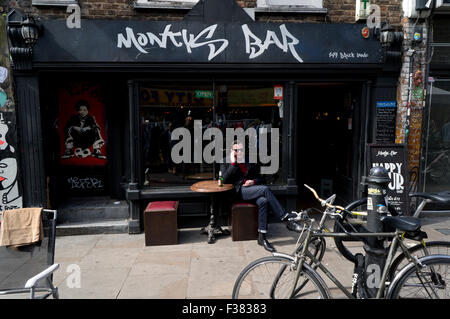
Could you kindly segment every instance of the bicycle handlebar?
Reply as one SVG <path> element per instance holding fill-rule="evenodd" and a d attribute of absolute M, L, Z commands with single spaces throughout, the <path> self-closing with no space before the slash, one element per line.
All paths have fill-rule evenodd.
<path fill-rule="evenodd" d="M 322 206 L 325 206 L 332 209 L 340 209 L 338 210 L 346 211 L 344 207 L 337 205 L 333 205 L 327 202 L 331 199 L 333 198 L 333 196 L 328 199 L 329 200 L 324 200 L 319 197 L 316 191 L 312 188 L 305 184 L 303 185 L 310 190 L 318 201 L 320 202 Z"/>
<path fill-rule="evenodd" d="M 366 215 L 368 214 L 361 213 L 357 213 L 346 210 L 344 207 L 337 205 L 333 205 L 328 202 L 333 202 L 336 196 L 335 194 L 326 200 L 320 198 L 315 190 L 311 187 L 305 184 L 303 185 L 310 190 L 313 194 L 316 199 L 321 203 L 321 205 L 331 209 L 338 210 L 342 211 L 342 213 L 345 213 L 352 215 Z M 306 221 L 310 219 L 308 215 L 308 210 L 313 209 L 317 210 L 317 209 L 313 208 L 311 208 L 306 211 L 302 211 L 298 212 L 292 211 L 298 216 L 289 218 L 288 220 L 295 221 Z M 342 214 L 340 213 L 333 213 L 338 215 Z M 328 215 L 331 213 L 324 213 Z M 318 210 L 321 214 L 322 213 L 324 212 L 322 212 Z"/>

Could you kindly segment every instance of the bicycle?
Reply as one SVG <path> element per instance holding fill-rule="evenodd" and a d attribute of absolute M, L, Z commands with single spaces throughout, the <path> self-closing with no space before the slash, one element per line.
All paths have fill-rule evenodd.
<path fill-rule="evenodd" d="M 351 231 L 354 232 L 368 232 L 365 228 L 365 221 L 364 217 L 367 215 L 367 207 L 366 209 L 367 198 L 362 198 L 351 203 L 345 207 L 346 211 L 353 212 L 349 214 L 344 211 L 341 215 L 336 217 L 336 221 L 333 228 L 333 232 Z M 419 238 L 408 238 L 415 240 L 419 239 L 419 243 L 409 248 L 409 253 L 422 257 L 431 254 L 437 254 L 450 255 L 450 242 L 446 241 L 425 241 L 426 233 L 421 233 Z M 434 193 L 415 192 L 408 195 L 412 198 L 422 199 L 412 216 L 418 218 L 426 205 L 429 203 L 450 203 L 450 195 L 448 192 Z M 359 240 L 352 237 L 348 238 L 335 237 L 333 239 L 336 246 L 340 253 L 348 260 L 352 262 L 356 262 L 356 256 L 344 243 Z M 392 268 L 389 273 L 391 279 L 407 262 L 405 254 L 401 252 L 396 258 L 392 264 Z M 398 212 L 387 205 L 392 216 L 396 216 Z"/>
<path fill-rule="evenodd" d="M 322 218 L 317 228 L 312 227 L 314 220 L 304 211 L 299 212 L 294 220 L 304 223 L 303 231 L 299 236 L 299 240 L 294 254 L 273 253 L 273 256 L 261 258 L 252 262 L 241 271 L 235 283 L 232 294 L 233 299 L 244 298 L 274 298 L 272 299 L 310 297 L 327 299 L 332 297 L 329 289 L 322 278 L 313 267 L 319 268 L 348 298 L 354 299 L 363 295 L 364 280 L 354 280 L 351 293 L 335 277 L 307 248 L 313 239 L 328 237 L 376 237 L 393 238 L 382 274 L 378 291 L 376 298 L 398 298 L 404 296 L 420 296 L 424 291 L 428 297 L 450 297 L 449 293 L 446 289 L 449 281 L 448 267 L 450 266 L 450 256 L 444 255 L 431 255 L 420 258 L 413 257 L 409 252 L 403 241 L 405 233 L 415 233 L 420 231 L 420 224 L 416 217 L 395 217 L 389 216 L 383 219 L 384 223 L 395 228 L 395 232 L 388 233 L 331 233 L 324 231 L 323 226 L 327 216 L 335 217 L 346 211 L 344 207 L 332 205 L 335 195 L 326 200 L 320 199 L 312 188 L 306 185 L 325 208 Z M 404 252 L 410 263 L 397 274 L 392 281 L 388 282 L 388 271 L 398 246 Z M 300 244 L 303 233 L 307 234 L 305 238 Z M 409 288 L 414 289 L 411 293 Z"/>

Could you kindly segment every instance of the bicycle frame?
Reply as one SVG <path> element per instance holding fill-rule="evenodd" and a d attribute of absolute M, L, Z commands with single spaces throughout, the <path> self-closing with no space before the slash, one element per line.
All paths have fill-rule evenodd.
<path fill-rule="evenodd" d="M 364 241 L 364 238 L 375 237 L 388 239 L 393 237 L 388 253 L 377 292 L 376 299 L 381 298 L 386 287 L 386 281 L 390 267 L 399 246 L 411 264 L 412 263 L 419 271 L 422 265 L 420 261 L 416 258 L 412 257 L 406 245 L 402 242 L 405 232 L 398 230 L 394 232 L 369 233 L 362 233 L 358 232 L 352 233 L 348 232 L 342 227 L 344 233 L 331 233 L 323 226 L 328 215 L 332 216 L 339 215 L 336 211 L 346 212 L 352 214 L 340 206 L 334 206 L 329 203 L 335 200 L 333 196 L 326 200 L 320 199 L 315 190 L 305 184 L 306 187 L 311 190 L 316 198 L 326 208 L 322 215 L 318 229 L 312 229 L 313 220 L 309 216 L 303 217 L 305 224 L 302 232 L 299 236 L 296 249 L 294 251 L 294 262 L 298 264 L 295 277 L 290 295 L 291 299 L 294 296 L 301 269 L 303 269 L 307 257 L 332 280 L 335 285 L 348 297 L 352 299 L 355 298 L 339 281 L 319 260 L 308 251 L 309 245 L 313 238 L 327 237 L 360 238 Z M 300 239 L 306 228 L 307 230 L 307 235 L 303 242 L 303 246 L 300 246 Z M 393 279 L 393 281 L 397 280 L 401 274 L 397 274 Z M 428 255 L 428 251 L 424 245 L 425 254 Z M 302 220 L 302 213 L 298 216 Z M 327 231 L 324 234 L 323 230 Z M 302 248 L 299 254 L 300 247 Z M 319 274 L 316 275 L 321 278 Z"/>
<path fill-rule="evenodd" d="M 300 272 L 307 257 L 321 270 L 325 273 L 330 280 L 350 299 L 356 299 L 342 284 L 319 260 L 308 251 L 309 244 L 314 238 L 327 237 L 376 237 L 393 238 L 382 274 L 377 294 L 375 299 L 380 299 L 382 296 L 386 287 L 386 281 L 389 269 L 398 247 L 400 247 L 407 257 L 409 261 L 415 263 L 417 267 L 420 263 L 410 254 L 408 248 L 403 243 L 401 239 L 403 236 L 404 232 L 396 231 L 393 233 L 334 233 L 328 232 L 324 233 L 321 231 L 326 214 L 328 213 L 324 212 L 324 216 L 321 221 L 321 226 L 318 231 L 311 230 L 311 224 L 307 231 L 307 235 L 303 243 L 303 247 L 300 253 L 296 255 L 294 260 L 296 261 L 300 258 L 299 264 L 290 296 L 294 296 Z"/>

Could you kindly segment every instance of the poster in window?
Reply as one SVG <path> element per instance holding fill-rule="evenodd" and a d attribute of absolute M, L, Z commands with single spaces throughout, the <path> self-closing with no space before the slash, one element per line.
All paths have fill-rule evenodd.
<path fill-rule="evenodd" d="M 107 160 L 106 153 L 106 136 L 104 106 L 102 99 L 100 85 L 87 82 L 71 82 L 64 87 L 59 89 L 58 96 L 59 109 L 58 116 L 58 130 L 60 138 L 60 162 L 62 165 L 83 166 L 104 166 Z"/>

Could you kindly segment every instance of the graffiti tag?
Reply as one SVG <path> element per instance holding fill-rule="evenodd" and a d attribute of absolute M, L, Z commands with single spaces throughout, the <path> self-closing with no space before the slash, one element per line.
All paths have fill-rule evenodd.
<path fill-rule="evenodd" d="M 71 189 L 87 190 L 98 189 L 103 189 L 104 187 L 103 181 L 97 178 L 93 177 L 86 177 L 82 178 L 76 177 L 69 177 L 67 180 L 69 184 Z"/>

